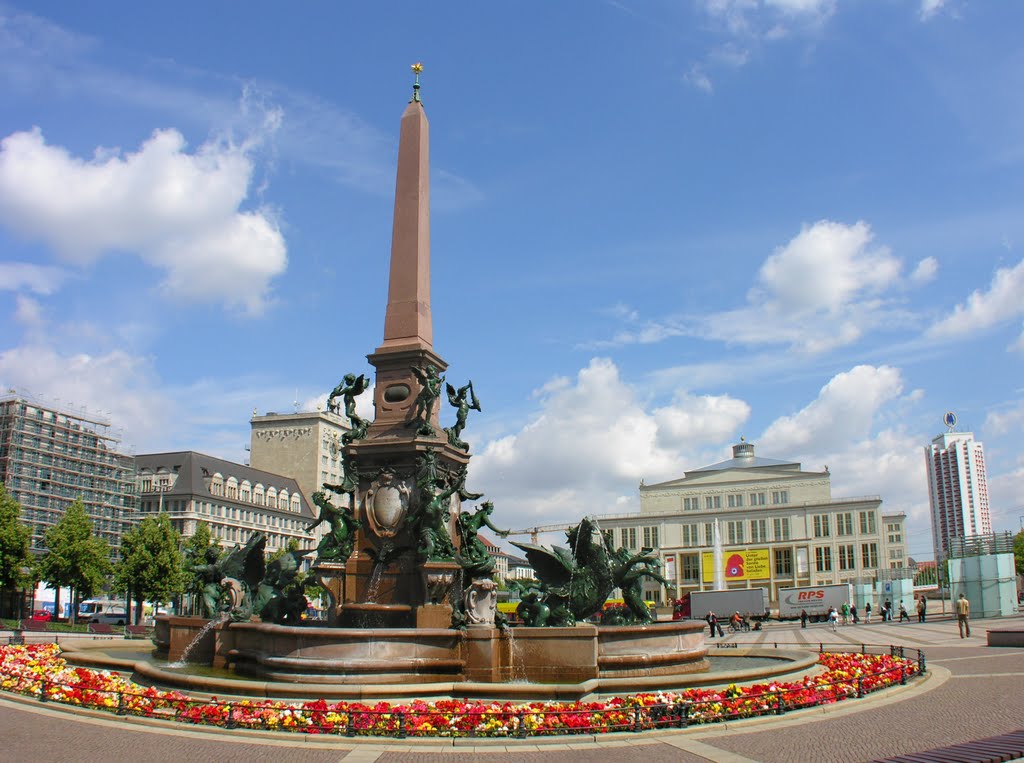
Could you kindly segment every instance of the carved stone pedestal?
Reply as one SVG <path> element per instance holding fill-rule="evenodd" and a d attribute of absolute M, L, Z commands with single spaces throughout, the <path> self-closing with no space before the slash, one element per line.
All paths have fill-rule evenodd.
<path fill-rule="evenodd" d="M 497 596 L 497 584 L 490 578 L 475 578 L 465 590 L 463 602 L 469 628 L 486 628 L 491 629 L 495 627 Z"/>

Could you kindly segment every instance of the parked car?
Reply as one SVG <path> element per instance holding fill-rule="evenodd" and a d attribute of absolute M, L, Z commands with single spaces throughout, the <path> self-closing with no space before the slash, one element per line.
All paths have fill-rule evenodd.
<path fill-rule="evenodd" d="M 40 622 L 47 622 L 51 621 L 53 616 L 51 612 L 47 610 L 34 610 L 30 616 L 30 620 Z"/>

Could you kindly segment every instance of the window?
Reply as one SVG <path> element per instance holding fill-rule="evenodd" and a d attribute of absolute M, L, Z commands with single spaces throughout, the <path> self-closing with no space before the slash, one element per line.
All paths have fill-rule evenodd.
<path fill-rule="evenodd" d="M 714 525 L 710 523 L 707 524 L 705 524 L 705 546 L 714 546 Z"/>
<path fill-rule="evenodd" d="M 889 549 L 889 558 L 892 560 L 899 560 L 903 559 L 903 550 L 898 548 L 894 549 Z"/>
<path fill-rule="evenodd" d="M 837 534 L 839 536 L 848 536 L 853 535 L 853 516 L 851 512 L 844 512 L 846 513 L 841 513 L 836 516 Z"/>
<path fill-rule="evenodd" d="M 693 497 L 687 497 L 683 499 L 683 509 L 686 511 L 699 510 L 700 506 L 699 498 Z"/>
<path fill-rule="evenodd" d="M 727 533 L 727 543 L 731 545 L 745 544 L 744 521 L 729 521 L 726 523 Z"/>
<path fill-rule="evenodd" d="M 790 540 L 790 519 L 787 517 L 773 518 L 774 540 L 779 541 Z"/>
<path fill-rule="evenodd" d="M 792 549 L 774 549 L 774 570 L 776 576 L 792 576 Z"/>
<path fill-rule="evenodd" d="M 860 530 L 861 534 L 874 534 L 876 531 L 876 519 L 874 511 L 859 511 Z"/>
<path fill-rule="evenodd" d="M 815 515 L 813 519 L 814 533 L 814 538 L 831 537 L 829 515 Z"/>
<path fill-rule="evenodd" d="M 862 566 L 866 569 L 874 569 L 878 567 L 878 549 L 876 543 L 867 543 L 861 545 L 862 555 Z"/>
<path fill-rule="evenodd" d="M 832 572 L 832 556 L 830 547 L 819 547 L 815 547 L 815 563 L 817 572 Z"/>
<path fill-rule="evenodd" d="M 784 490 L 780 491 L 773 491 L 771 495 L 772 495 L 772 504 L 785 504 L 789 502 L 788 495 L 788 491 Z"/>
<path fill-rule="evenodd" d="M 694 524 L 681 525 L 681 538 L 683 547 L 695 547 L 700 545 L 698 529 L 698 525 Z"/>
<path fill-rule="evenodd" d="M 655 549 L 660 548 L 659 539 L 659 527 L 644 527 L 643 530 L 644 547 Z"/>
<path fill-rule="evenodd" d="M 622 540 L 622 546 L 628 549 L 637 549 L 637 532 L 636 528 L 622 528 L 621 532 Z"/>
<path fill-rule="evenodd" d="M 766 505 L 766 493 L 762 492 L 757 493 L 750 493 L 750 506 L 762 506 Z"/>
<path fill-rule="evenodd" d="M 721 508 L 721 496 L 707 496 L 705 499 L 705 509 L 717 509 Z"/>
<path fill-rule="evenodd" d="M 766 542 L 768 539 L 767 528 L 767 519 L 756 519 L 751 521 L 751 542 L 757 543 Z"/>
<path fill-rule="evenodd" d="M 743 494 L 730 494 L 727 498 L 728 508 L 738 508 L 743 506 Z"/>
<path fill-rule="evenodd" d="M 686 582 L 697 582 L 700 578 L 700 568 L 698 555 L 694 554 L 680 554 L 682 580 Z"/>
<path fill-rule="evenodd" d="M 838 552 L 839 571 L 854 570 L 856 565 L 855 556 L 855 546 L 852 544 L 839 545 Z"/>

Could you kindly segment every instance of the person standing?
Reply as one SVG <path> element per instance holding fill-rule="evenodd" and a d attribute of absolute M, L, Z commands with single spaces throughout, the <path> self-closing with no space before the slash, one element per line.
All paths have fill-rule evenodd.
<path fill-rule="evenodd" d="M 850 608 L 848 602 L 842 602 L 841 610 L 843 625 L 849 625 L 849 620 Z"/>
<path fill-rule="evenodd" d="M 969 601 L 962 592 L 956 603 L 956 608 L 959 631 L 961 638 L 970 637 L 970 628 L 969 624 L 970 606 Z"/>
<path fill-rule="evenodd" d="M 839 617 L 839 613 L 834 607 L 830 607 L 828 615 L 828 621 L 830 625 L 832 632 L 836 633 Z"/>
<path fill-rule="evenodd" d="M 725 636 L 717 617 L 714 612 L 709 612 L 706 618 L 709 626 L 710 633 L 710 637 L 714 639 L 716 630 L 720 638 Z"/>
<path fill-rule="evenodd" d="M 869 625 L 872 611 L 872 606 L 870 601 L 868 601 L 865 606 L 865 612 L 866 620 L 864 621 Z"/>
<path fill-rule="evenodd" d="M 905 620 L 909 622 L 910 620 L 909 615 L 905 606 L 901 600 L 899 607 L 899 612 L 900 618 L 899 622 L 901 623 Z"/>
<path fill-rule="evenodd" d="M 806 609 L 802 609 L 800 615 L 801 629 L 807 629 L 808 615 Z"/>
<path fill-rule="evenodd" d="M 859 623 L 858 610 L 855 604 L 851 604 L 850 609 L 850 616 L 854 625 Z"/>
<path fill-rule="evenodd" d="M 918 622 L 921 623 L 926 623 L 926 601 L 924 595 L 921 595 L 918 600 L 917 606 Z"/>

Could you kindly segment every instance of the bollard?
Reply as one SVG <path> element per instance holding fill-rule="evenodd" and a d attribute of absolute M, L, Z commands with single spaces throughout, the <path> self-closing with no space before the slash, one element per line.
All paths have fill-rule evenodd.
<path fill-rule="evenodd" d="M 117 707 L 116 714 L 122 716 L 127 714 L 124 699 L 124 695 L 123 691 L 118 691 L 118 703 Z"/>
<path fill-rule="evenodd" d="M 632 728 L 632 732 L 640 732 L 640 707 L 635 705 L 633 709 Z"/>
<path fill-rule="evenodd" d="M 923 675 L 926 670 L 926 666 L 925 655 L 923 651 L 919 649 L 918 652 L 919 657 L 918 661 L 919 665 L 919 672 Z"/>
<path fill-rule="evenodd" d="M 520 739 L 525 739 L 527 735 L 525 723 L 525 715 L 523 711 L 519 711 L 517 714 L 517 722 L 516 737 Z"/>
<path fill-rule="evenodd" d="M 824 652 L 823 643 L 819 643 L 819 653 L 823 653 Z"/>
<path fill-rule="evenodd" d="M 49 682 L 45 678 L 41 682 L 41 692 L 39 700 L 40 702 L 44 702 L 48 701 L 47 692 L 47 687 Z"/>
<path fill-rule="evenodd" d="M 691 703 L 679 700 L 680 709 L 678 714 L 680 727 L 685 727 L 689 726 L 689 719 Z"/>
<path fill-rule="evenodd" d="M 407 737 L 405 723 L 405 714 L 401 712 L 397 713 L 398 722 L 398 726 L 397 731 L 396 738 L 400 739 L 404 739 Z"/>
<path fill-rule="evenodd" d="M 237 728 L 238 724 L 234 716 L 234 712 L 235 706 L 229 703 L 228 706 L 228 713 L 227 718 L 225 724 L 225 728 L 229 729 L 233 729 Z"/>
<path fill-rule="evenodd" d="M 354 714 L 350 711 L 347 717 L 346 730 L 345 732 L 348 737 L 355 737 L 354 720 Z"/>
<path fill-rule="evenodd" d="M 863 698 L 864 694 L 863 687 L 863 678 L 858 676 L 857 683 L 857 698 Z"/>
<path fill-rule="evenodd" d="M 900 671 L 900 685 L 906 685 L 906 666 L 901 664 Z"/>

